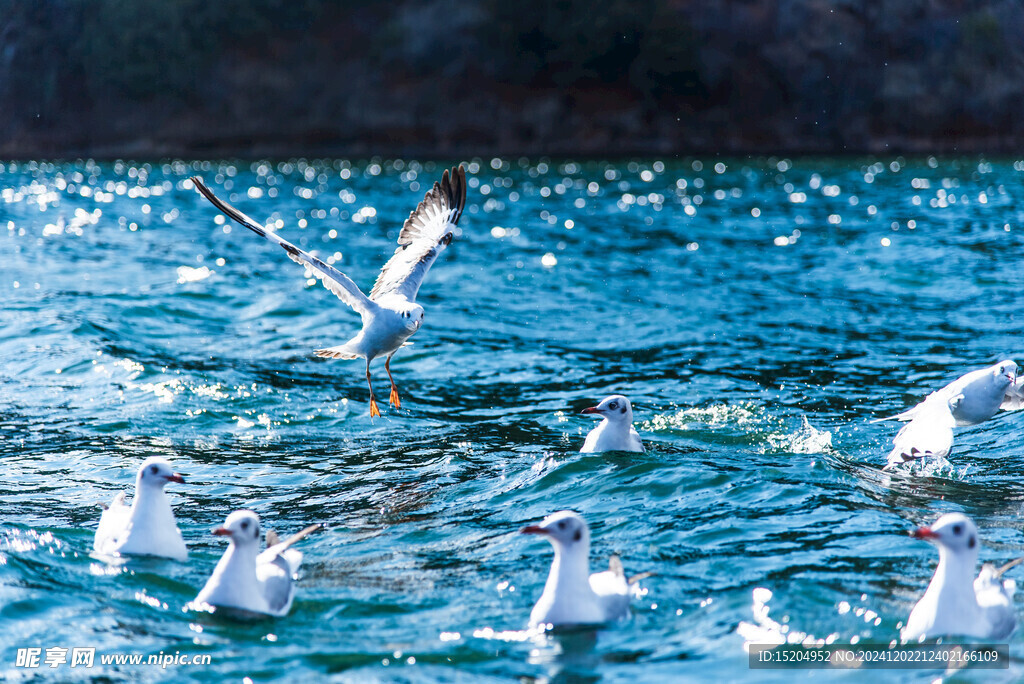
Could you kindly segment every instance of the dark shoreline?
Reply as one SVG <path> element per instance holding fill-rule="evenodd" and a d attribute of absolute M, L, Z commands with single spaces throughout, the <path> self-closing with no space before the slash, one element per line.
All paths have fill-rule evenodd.
<path fill-rule="evenodd" d="M 798 0 L 610 0 L 595 7 L 583 0 L 457 3 L 452 0 L 334 1 L 222 0 L 218 3 L 99 0 L 0 0 L 0 158 L 39 158 L 378 156 L 567 156 L 600 157 L 705 155 L 1016 154 L 1024 148 L 1024 4 L 1015 0 L 904 0 L 898 2 Z"/>

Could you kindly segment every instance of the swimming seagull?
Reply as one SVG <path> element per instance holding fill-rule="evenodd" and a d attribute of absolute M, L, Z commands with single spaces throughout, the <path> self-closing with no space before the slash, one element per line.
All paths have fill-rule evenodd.
<path fill-rule="evenodd" d="M 581 516 L 571 511 L 560 511 L 545 518 L 540 524 L 523 527 L 520 533 L 546 536 L 553 546 L 555 555 L 542 595 L 531 612 L 529 624 L 532 628 L 539 625 L 558 626 L 600 624 L 628 616 L 630 586 L 652 573 L 645 573 L 626 579 L 619 556 L 612 556 L 608 571 L 589 574 L 590 533 L 587 525 Z"/>
<path fill-rule="evenodd" d="M 877 422 L 889 420 L 910 421 L 924 410 L 928 401 L 942 399 L 949 400 L 961 394 L 962 399 L 953 411 L 956 426 L 974 425 L 989 420 L 999 409 L 1012 410 L 1024 407 L 1023 388 L 1017 389 L 1016 377 L 1018 368 L 1016 363 L 1011 360 L 1004 360 L 990 367 L 970 372 L 931 394 L 924 401 L 901 413 L 872 421 Z"/>
<path fill-rule="evenodd" d="M 268 549 L 260 553 L 260 522 L 257 514 L 249 510 L 238 510 L 228 516 L 223 526 L 213 530 L 213 535 L 230 536 L 229 546 L 193 603 L 200 607 L 220 607 L 280 617 L 286 615 L 290 609 L 295 592 L 294 579 L 302 560 L 302 553 L 290 547 L 317 529 L 321 525 L 312 525 L 282 542 L 277 542 L 273 532 L 267 532 Z"/>
<path fill-rule="evenodd" d="M 440 182 L 436 182 L 405 222 L 398 238 L 398 248 L 382 269 L 368 298 L 350 278 L 318 258 L 298 248 L 217 197 L 198 177 L 190 178 L 198 191 L 227 216 L 268 240 L 281 246 L 293 260 L 309 269 L 327 288 L 362 317 L 362 329 L 354 338 L 339 346 L 315 350 L 318 357 L 348 359 L 365 358 L 371 417 L 380 416 L 371 383 L 370 362 L 378 356 L 386 356 L 385 366 L 391 382 L 390 404 L 400 408 L 401 403 L 390 369 L 391 358 L 422 325 L 425 309 L 415 301 L 418 290 L 429 268 L 451 241 L 465 205 L 466 193 L 465 169 L 460 166 L 445 171 Z"/>
<path fill-rule="evenodd" d="M 1013 606 L 1014 580 L 1001 580 L 1004 572 L 1024 559 L 1015 560 L 999 568 L 986 563 L 975 580 L 974 575 L 979 553 L 978 529 L 969 517 L 958 512 L 940 516 L 930 527 L 920 527 L 910 533 L 912 537 L 933 542 L 939 547 L 939 563 L 924 595 L 914 607 L 900 636 L 905 643 L 953 635 L 989 640 L 1004 640 L 1016 629 L 1016 614 Z"/>
<path fill-rule="evenodd" d="M 597 406 L 586 408 L 580 413 L 600 415 L 604 419 L 587 436 L 579 453 L 592 453 L 610 451 L 644 452 L 644 447 L 638 434 L 632 427 L 632 409 L 629 400 L 621 395 L 612 395 L 601 401 Z"/>
<path fill-rule="evenodd" d="M 104 507 L 94 539 L 94 551 L 107 555 L 147 555 L 164 557 L 183 561 L 187 559 L 188 553 L 163 487 L 169 482 L 184 483 L 182 476 L 174 472 L 171 466 L 164 458 L 150 457 L 143 462 L 137 474 L 135 493 L 130 507 L 125 504 L 125 492 L 118 493 L 109 507 Z"/>
<path fill-rule="evenodd" d="M 899 464 L 930 458 L 938 460 L 944 459 L 950 453 L 953 443 L 954 414 L 963 400 L 963 395 L 958 394 L 948 400 L 941 395 L 929 397 L 917 407 L 914 418 L 901 428 L 893 440 L 894 446 L 887 459 L 887 465 L 882 469 L 887 470 Z"/>

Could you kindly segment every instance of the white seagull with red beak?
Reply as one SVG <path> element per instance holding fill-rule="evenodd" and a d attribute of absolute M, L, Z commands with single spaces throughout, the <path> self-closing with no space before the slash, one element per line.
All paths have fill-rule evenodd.
<path fill-rule="evenodd" d="M 375 357 L 386 356 L 385 367 L 391 382 L 390 404 L 400 408 L 401 403 L 390 369 L 390 359 L 420 327 L 424 319 L 424 308 L 415 302 L 418 290 L 429 268 L 452 240 L 466 201 L 466 181 L 464 169 L 460 166 L 445 171 L 440 182 L 436 182 L 404 224 L 398 238 L 398 248 L 382 269 L 368 297 L 349 277 L 315 256 L 295 246 L 217 197 L 197 176 L 190 179 L 200 193 L 228 217 L 268 240 L 281 246 L 292 260 L 307 268 L 329 290 L 361 316 L 362 330 L 345 344 L 314 351 L 318 357 L 346 359 L 364 358 L 366 362 L 366 379 L 369 387 L 371 417 L 380 416 L 371 383 L 370 364 Z"/>
<path fill-rule="evenodd" d="M 260 553 L 261 530 L 259 516 L 251 510 L 239 510 L 230 514 L 222 527 L 213 530 L 214 535 L 229 537 L 229 545 L 207 582 L 194 601 L 195 606 L 200 609 L 225 608 L 252 613 L 281 617 L 289 612 L 295 592 L 294 580 L 302 560 L 302 553 L 290 547 L 321 526 L 312 525 L 282 542 L 278 542 L 275 534 L 267 532 L 268 549 Z"/>
<path fill-rule="evenodd" d="M 612 556 L 608 571 L 589 574 L 590 533 L 587 525 L 581 516 L 571 511 L 560 511 L 545 518 L 540 524 L 523 527 L 520 533 L 546 536 L 554 548 L 555 556 L 542 595 L 532 610 L 529 623 L 531 627 L 543 625 L 562 626 L 599 624 L 623 618 L 629 614 L 630 586 L 651 573 L 646 573 L 627 579 L 618 556 Z"/>
<path fill-rule="evenodd" d="M 158 457 L 150 457 L 143 462 L 138 471 L 134 497 L 130 506 L 125 504 L 126 492 L 119 493 L 101 516 L 94 540 L 94 551 L 107 555 L 147 555 L 164 557 L 185 561 L 189 555 L 164 490 L 167 482 L 184 483 L 182 476 L 175 472 L 165 459 Z"/>
<path fill-rule="evenodd" d="M 1013 606 L 1014 580 L 1001 580 L 1004 572 L 1024 559 L 1013 561 L 999 568 L 989 564 L 984 565 L 978 577 L 974 577 L 980 546 L 977 527 L 969 517 L 958 512 L 940 516 L 931 526 L 916 528 L 910 536 L 935 543 L 939 549 L 939 563 L 924 595 L 914 607 L 901 634 L 903 642 L 915 642 L 945 636 L 961 636 L 987 640 L 1004 640 L 1016 629 L 1016 614 Z"/>
<path fill-rule="evenodd" d="M 917 417 L 921 412 L 927 411 L 928 402 L 948 402 L 959 396 L 961 397 L 956 407 L 951 411 L 957 427 L 973 425 L 989 420 L 999 409 L 1016 410 L 1024 407 L 1023 390 L 1016 384 L 1018 367 L 1013 360 L 1004 360 L 992 366 L 967 373 L 951 383 L 929 395 L 924 401 L 901 413 L 872 421 L 877 422 L 889 420 L 909 421 Z"/>
<path fill-rule="evenodd" d="M 632 426 L 633 415 L 631 405 L 628 399 L 620 394 L 607 397 L 596 406 L 584 409 L 581 413 L 600 415 L 603 419 L 586 437 L 581 453 L 592 453 L 612 451 L 644 452 L 645 450 L 638 434 Z"/>

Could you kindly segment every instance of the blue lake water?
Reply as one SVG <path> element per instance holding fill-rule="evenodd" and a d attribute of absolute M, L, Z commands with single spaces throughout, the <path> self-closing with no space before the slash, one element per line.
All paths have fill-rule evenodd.
<path fill-rule="evenodd" d="M 346 341 L 360 320 L 275 246 L 224 220 L 185 180 L 195 173 L 251 217 L 276 220 L 282 236 L 327 258 L 367 290 L 393 247 L 401 223 L 450 160 L 0 163 L 0 498 L 0 669 L 8 675 L 157 680 L 364 680 L 561 681 L 702 679 L 787 681 L 795 674 L 749 670 L 740 623 L 818 639 L 890 642 L 930 578 L 938 554 L 906 532 L 946 511 L 963 510 L 982 527 L 983 560 L 1005 561 L 1024 553 L 1021 413 L 958 431 L 950 470 L 917 479 L 880 473 L 896 425 L 867 422 L 903 408 L 966 371 L 1021 354 L 1024 229 L 1024 162 L 972 158 L 706 159 L 609 161 L 473 160 L 462 232 L 434 266 L 420 292 L 426 323 L 391 366 L 405 405 L 370 420 L 362 361 L 317 360 L 311 350 Z M 594 567 L 618 552 L 628 572 L 654 571 L 629 620 L 592 633 L 530 639 L 521 634 L 553 556 L 545 541 L 517 534 L 518 528 L 565 507 L 582 513 L 592 525 Z M 285 534 L 317 521 L 328 528 L 301 543 L 305 558 L 298 596 L 287 618 L 244 623 L 185 611 L 225 548 L 210 529 L 244 506 Z M 141 558 L 115 568 L 89 556 L 101 502 L 130 487 L 138 464 L 151 453 L 168 457 L 189 482 L 168 487 L 192 557 L 186 564 Z M 95 647 L 98 653 L 210 654 L 209 667 L 16 668 L 16 650 L 28 647 Z M 617 391 L 630 396 L 646 454 L 578 454 L 591 420 L 578 411 Z M 930 681 L 941 672 L 875 672 L 885 681 Z M 388 397 L 381 360 L 374 365 L 378 399 Z M 1024 678 L 1020 662 L 996 677 Z M 992 671 L 961 674 L 964 680 L 988 680 Z"/>

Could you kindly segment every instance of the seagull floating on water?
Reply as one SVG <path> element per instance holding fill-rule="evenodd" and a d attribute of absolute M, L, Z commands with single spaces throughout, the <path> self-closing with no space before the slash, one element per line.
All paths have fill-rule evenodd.
<path fill-rule="evenodd" d="M 1024 559 L 1015 560 L 998 569 L 986 563 L 975 580 L 974 573 L 977 563 L 980 544 L 976 524 L 967 516 L 958 512 L 941 515 L 930 527 L 921 527 L 911 532 L 911 536 L 933 542 L 939 547 L 939 563 L 924 595 L 914 607 L 901 634 L 903 642 L 913 642 L 945 636 L 961 636 L 989 640 L 1005 640 L 1016 628 L 1016 615 L 1013 605 L 1014 580 L 1002 580 L 1003 573 Z"/>
<path fill-rule="evenodd" d="M 257 514 L 249 510 L 239 510 L 230 514 L 222 527 L 213 530 L 213 535 L 230 536 L 228 548 L 218 563 L 209 579 L 194 601 L 198 605 L 225 608 L 280 617 L 286 615 L 290 609 L 295 592 L 294 579 L 302 560 L 302 553 L 290 547 L 321 526 L 312 525 L 280 543 L 272 532 L 267 533 L 267 550 L 260 552 L 260 522 Z"/>
<path fill-rule="evenodd" d="M 959 395 L 962 397 L 953 413 L 956 426 L 966 426 L 973 425 L 989 420 L 999 409 L 1014 410 L 1024 407 L 1024 383 L 1017 385 L 1017 364 L 1011 360 L 1004 360 L 992 366 L 967 373 L 951 383 L 929 395 L 924 401 L 901 413 L 878 419 L 872 422 L 891 420 L 910 421 L 923 411 L 927 411 L 926 405 L 931 401 L 948 401 Z"/>
<path fill-rule="evenodd" d="M 541 625 L 563 626 L 599 624 L 623 618 L 629 614 L 630 586 L 652 573 L 645 573 L 626 579 L 619 556 L 612 556 L 608 571 L 589 574 L 590 533 L 587 525 L 581 516 L 571 511 L 560 511 L 547 517 L 538 525 L 530 525 L 521 529 L 520 533 L 544 535 L 551 543 L 556 553 L 542 594 L 531 612 L 529 624 L 531 628 Z"/>
<path fill-rule="evenodd" d="M 217 197 L 197 176 L 191 179 L 198 191 L 228 217 L 268 240 L 281 246 L 293 260 L 309 269 L 333 293 L 362 317 L 362 329 L 354 338 L 339 346 L 315 350 L 318 357 L 348 359 L 365 358 L 371 417 L 380 416 L 371 382 L 370 361 L 379 356 L 386 356 L 385 367 L 391 382 L 390 404 L 400 408 L 401 402 L 390 369 L 391 358 L 421 326 L 424 318 L 424 308 L 415 301 L 418 290 L 429 268 L 451 241 L 465 205 L 466 193 L 465 169 L 460 166 L 445 171 L 440 182 L 436 183 L 405 222 L 398 238 L 398 247 L 380 273 L 368 298 L 348 276 L 318 258 L 298 248 Z"/>
<path fill-rule="evenodd" d="M 928 399 L 917 407 L 914 418 L 901 428 L 893 440 L 894 447 L 888 455 L 886 469 L 890 469 L 899 464 L 927 459 L 943 460 L 950 453 L 953 443 L 953 429 L 956 423 L 954 415 L 963 399 L 963 395 L 958 394 L 947 400 L 941 395 Z"/>
<path fill-rule="evenodd" d="M 119 493 L 109 507 L 104 507 L 94 539 L 94 551 L 106 555 L 151 555 L 185 561 L 189 555 L 163 487 L 169 482 L 184 483 L 182 476 L 175 472 L 165 458 L 151 457 L 142 462 L 137 475 L 135 493 L 130 507 L 125 504 L 126 492 Z"/>
<path fill-rule="evenodd" d="M 586 437 L 581 453 L 592 453 L 610 451 L 644 452 L 642 441 L 632 425 L 633 418 L 631 405 L 628 399 L 620 394 L 607 397 L 596 406 L 583 409 L 581 413 L 599 415 L 604 418 Z"/>

